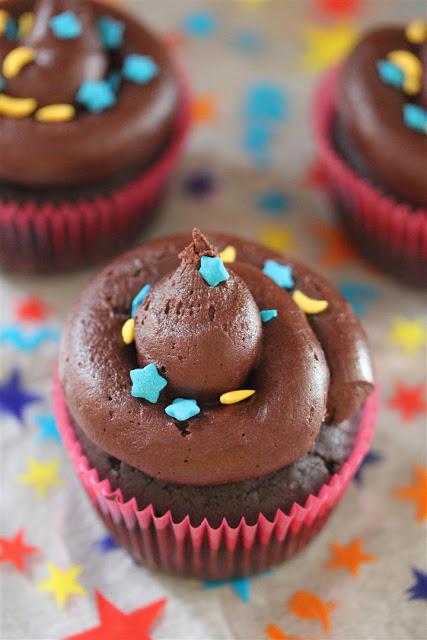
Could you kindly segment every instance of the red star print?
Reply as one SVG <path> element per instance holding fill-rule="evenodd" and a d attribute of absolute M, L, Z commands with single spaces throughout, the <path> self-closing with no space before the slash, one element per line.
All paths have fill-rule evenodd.
<path fill-rule="evenodd" d="M 17 304 L 16 311 L 16 316 L 19 321 L 41 322 L 45 319 L 49 312 L 49 307 L 42 301 L 35 297 L 29 297 L 22 300 Z"/>
<path fill-rule="evenodd" d="M 408 386 L 400 382 L 396 382 L 394 390 L 394 395 L 388 401 L 389 406 L 399 411 L 403 421 L 408 422 L 418 415 L 427 411 L 427 404 L 424 398 L 424 383 L 412 386 Z"/>
<path fill-rule="evenodd" d="M 27 545 L 23 542 L 24 530 L 20 529 L 11 539 L 0 538 L 0 563 L 5 562 L 9 562 L 13 564 L 19 572 L 25 572 L 25 556 L 39 551 L 38 547 Z"/>
<path fill-rule="evenodd" d="M 361 0 L 316 0 L 316 4 L 323 13 L 332 17 L 339 17 L 348 16 L 352 14 L 356 13 L 360 10 Z"/>
<path fill-rule="evenodd" d="M 325 172 L 323 167 L 319 161 L 315 161 L 313 164 L 308 167 L 306 175 L 306 183 L 311 187 L 322 189 L 326 188 L 327 180 Z"/>
<path fill-rule="evenodd" d="M 97 606 L 100 619 L 100 623 L 98 626 L 69 637 L 65 640 L 107 640 L 123 640 L 127 638 L 138 638 L 138 640 L 150 640 L 149 632 L 155 620 L 164 608 L 166 601 L 165 599 L 158 600 L 144 607 L 137 609 L 130 613 L 126 613 L 117 608 L 100 593 L 96 591 Z"/>

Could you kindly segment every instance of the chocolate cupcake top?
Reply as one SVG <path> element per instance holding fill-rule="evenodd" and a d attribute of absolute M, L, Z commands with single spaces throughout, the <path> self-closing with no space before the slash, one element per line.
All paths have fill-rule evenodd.
<path fill-rule="evenodd" d="M 262 476 L 282 468 L 304 456 L 311 449 L 323 423 L 337 424 L 354 415 L 373 388 L 373 373 L 365 335 L 351 308 L 327 281 L 292 258 L 284 257 L 254 243 L 222 234 L 212 234 L 210 242 L 196 229 L 192 237 L 180 235 L 162 239 L 132 250 L 101 271 L 83 291 L 69 319 L 61 342 L 60 375 L 71 417 L 95 444 L 115 457 L 153 477 L 170 482 L 197 485 L 220 484 Z"/>
<path fill-rule="evenodd" d="M 427 207 L 427 21 L 417 20 L 404 27 L 386 27 L 371 32 L 364 36 L 354 50 L 348 57 L 342 68 L 337 105 L 337 114 L 342 130 L 359 155 L 361 163 L 369 166 L 369 174 L 374 176 L 377 182 L 402 199 L 420 206 Z"/>
<path fill-rule="evenodd" d="M 174 69 L 163 44 L 134 19 L 109 5 L 87 0 L 8 0 L 0 5 L 0 181 L 34 187 L 83 185 L 105 179 L 117 172 L 142 167 L 166 144 L 173 130 L 179 93 Z"/>

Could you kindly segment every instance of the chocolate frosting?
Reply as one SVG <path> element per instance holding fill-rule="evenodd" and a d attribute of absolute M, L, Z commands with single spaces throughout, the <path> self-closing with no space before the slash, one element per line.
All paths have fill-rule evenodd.
<path fill-rule="evenodd" d="M 403 27 L 388 27 L 373 31 L 364 36 L 345 62 L 342 68 L 337 105 L 338 127 L 355 149 L 358 156 L 358 165 L 361 172 L 372 177 L 374 181 L 384 186 L 386 191 L 394 193 L 398 197 L 416 205 L 427 207 L 427 137 L 421 133 L 412 129 L 403 122 L 403 107 L 409 101 L 427 108 L 427 43 L 420 45 L 411 45 L 406 38 Z M 382 59 L 386 59 L 388 54 L 395 49 L 409 50 L 419 56 L 424 66 L 421 92 L 413 98 L 408 97 L 404 92 L 385 83 L 378 74 L 377 63 Z"/>
<path fill-rule="evenodd" d="M 143 26 L 130 16 L 111 6 L 90 0 L 23 0 L 6 0 L 1 7 L 16 17 L 27 11 L 34 12 L 34 27 L 23 40 L 13 42 L 0 37 L 0 65 L 9 51 L 18 46 L 32 46 L 35 50 L 35 61 L 22 68 L 18 75 L 6 80 L 5 93 L 18 98 L 36 98 L 39 107 L 59 103 L 76 104 L 75 98 L 80 85 L 85 81 L 106 80 L 110 71 L 119 68 L 127 55 L 138 54 L 152 57 L 159 70 L 157 76 L 144 86 L 122 79 L 115 105 L 101 112 L 93 113 L 78 107 L 76 117 L 67 122 L 55 123 L 38 122 L 34 117 L 16 118 L 0 116 L 0 181 L 36 188 L 50 186 L 58 187 L 89 184 L 146 164 L 167 142 L 173 130 L 179 98 L 179 89 L 173 65 L 163 44 Z M 125 24 L 123 43 L 117 51 L 108 51 L 103 48 L 96 26 L 97 19 L 106 16 L 111 17 Z M 58 39 L 50 28 L 50 18 L 65 11 L 74 11 L 83 27 L 80 37 L 69 39 Z"/>
<path fill-rule="evenodd" d="M 230 244 L 237 250 L 237 261 L 226 265 L 236 283 L 242 305 L 250 310 L 253 298 L 259 310 L 277 308 L 278 316 L 262 326 L 262 344 L 255 368 L 248 377 L 245 388 L 253 388 L 257 392 L 246 401 L 230 406 L 200 402 L 201 414 L 181 424 L 165 415 L 165 406 L 171 401 L 165 389 L 156 405 L 131 396 L 130 370 L 138 366 L 136 344 L 124 345 L 121 336 L 121 327 L 129 315 L 132 299 L 146 283 L 152 284 L 153 318 L 164 309 L 167 299 L 161 293 L 178 299 L 180 282 L 173 279 L 182 269 L 178 255 L 190 242 L 189 235 L 179 235 L 155 241 L 130 251 L 107 267 L 93 279 L 82 293 L 70 316 L 63 335 L 60 357 L 60 375 L 71 417 L 98 447 L 152 477 L 168 482 L 197 485 L 221 484 L 259 477 L 283 468 L 301 458 L 311 449 L 325 419 L 337 424 L 354 415 L 373 388 L 372 366 L 364 332 L 350 307 L 327 281 L 294 259 L 282 256 L 252 242 L 221 234 L 211 234 L 210 239 L 219 250 Z M 310 297 L 328 300 L 328 308 L 318 315 L 306 316 L 295 303 L 290 292 L 280 287 L 260 270 L 268 258 L 292 267 L 296 287 Z M 180 332 L 177 342 L 180 355 L 191 359 L 185 366 L 191 379 L 195 370 L 204 373 L 202 361 L 193 366 L 192 343 L 197 331 L 209 324 L 209 292 L 206 287 L 202 311 L 188 318 L 188 333 Z M 178 366 L 166 349 L 171 345 L 167 338 L 162 345 L 174 385 Z M 233 302 L 229 308 L 220 308 L 221 319 L 233 326 L 236 307 Z M 150 294 L 137 318 L 150 316 Z M 205 360 L 204 369 L 211 376 L 212 362 Z M 156 357 L 161 358 L 161 348 L 157 346 Z M 186 312 L 192 307 L 188 297 Z M 220 343 L 221 349 L 227 346 L 227 341 Z"/>

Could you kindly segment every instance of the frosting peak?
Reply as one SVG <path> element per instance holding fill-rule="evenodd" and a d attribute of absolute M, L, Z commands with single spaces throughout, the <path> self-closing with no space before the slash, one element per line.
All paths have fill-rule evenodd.
<path fill-rule="evenodd" d="M 257 364 L 261 350 L 262 332 L 259 309 L 249 289 L 241 277 L 230 270 L 225 279 L 215 286 L 209 285 L 204 278 L 200 265 L 204 257 L 217 260 L 222 264 L 217 251 L 198 229 L 194 229 L 192 243 L 180 253 L 181 263 L 175 271 L 168 274 L 155 284 L 142 304 L 138 307 L 135 318 L 135 340 L 139 364 L 143 367 L 153 362 L 168 381 L 166 393 L 172 397 L 182 396 L 206 402 L 217 402 L 222 394 L 242 387 Z"/>

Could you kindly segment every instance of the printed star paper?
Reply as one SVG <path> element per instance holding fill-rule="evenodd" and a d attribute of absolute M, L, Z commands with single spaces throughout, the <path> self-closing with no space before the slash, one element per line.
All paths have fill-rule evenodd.
<path fill-rule="evenodd" d="M 24 530 L 20 529 L 15 535 L 8 539 L 6 538 L 0 537 L 0 563 L 7 562 L 13 564 L 18 571 L 22 573 L 25 571 L 26 556 L 37 553 L 40 549 L 35 546 L 29 545 L 24 542 Z"/>
<path fill-rule="evenodd" d="M 427 600 L 427 573 L 420 570 L 413 566 L 412 571 L 416 581 L 412 586 L 407 589 L 407 592 L 409 596 L 409 600 Z"/>
<path fill-rule="evenodd" d="M 427 469 L 420 465 L 416 465 L 414 471 L 415 479 L 412 485 L 397 488 L 394 493 L 395 497 L 401 500 L 414 502 L 416 509 L 416 517 L 419 522 L 423 522 L 427 517 Z"/>
<path fill-rule="evenodd" d="M 408 422 L 414 419 L 416 416 L 424 414 L 427 410 L 427 404 L 424 397 L 425 391 L 425 387 L 424 383 L 411 386 L 398 381 L 394 387 L 394 395 L 389 399 L 388 404 L 391 408 L 396 409 L 400 414 L 403 421 Z"/>
<path fill-rule="evenodd" d="M 360 538 L 354 540 L 346 545 L 341 545 L 337 543 L 330 543 L 330 547 L 332 551 L 332 555 L 326 566 L 331 569 L 337 569 L 344 568 L 348 570 L 351 575 L 355 577 L 359 574 L 361 563 L 371 563 L 376 561 L 376 557 L 374 555 L 366 553 L 363 549 L 363 543 Z"/>
<path fill-rule="evenodd" d="M 48 563 L 49 578 L 37 584 L 36 587 L 39 591 L 47 591 L 53 594 L 59 607 L 64 607 L 69 598 L 73 595 L 84 595 L 86 590 L 77 580 L 80 575 L 82 568 L 78 565 L 71 565 L 68 569 L 62 570 L 53 563 Z"/>
<path fill-rule="evenodd" d="M 35 491 L 38 497 L 44 497 L 51 488 L 58 486 L 63 483 L 62 482 L 58 475 L 60 464 L 56 458 L 46 462 L 39 462 L 33 459 L 29 459 L 27 465 L 27 471 L 19 476 L 19 481 L 23 484 L 32 487 Z"/>
<path fill-rule="evenodd" d="M 41 300 L 34 296 L 30 296 L 17 303 L 15 312 L 17 320 L 24 322 L 43 322 L 50 312 L 50 308 Z"/>
<path fill-rule="evenodd" d="M 21 381 L 21 375 L 18 370 L 14 370 L 8 379 L 4 384 L 0 384 L 0 413 L 6 413 L 14 416 L 24 425 L 24 412 L 27 406 L 42 400 L 42 397 L 38 395 L 25 390 Z"/>
<path fill-rule="evenodd" d="M 389 336 L 392 343 L 401 348 L 409 355 L 413 355 L 414 354 L 425 346 L 427 342 L 426 326 L 421 319 L 412 320 L 402 317 L 398 317 L 393 320 Z"/>
<path fill-rule="evenodd" d="M 353 46 L 357 37 L 357 32 L 353 26 L 348 24 L 337 24 L 325 27 L 312 24 L 314 25 L 305 25 L 303 32 L 303 38 L 306 45 L 306 50 L 301 60 L 302 67 L 310 71 L 319 71 L 329 67 L 335 64 L 347 54 Z"/>

